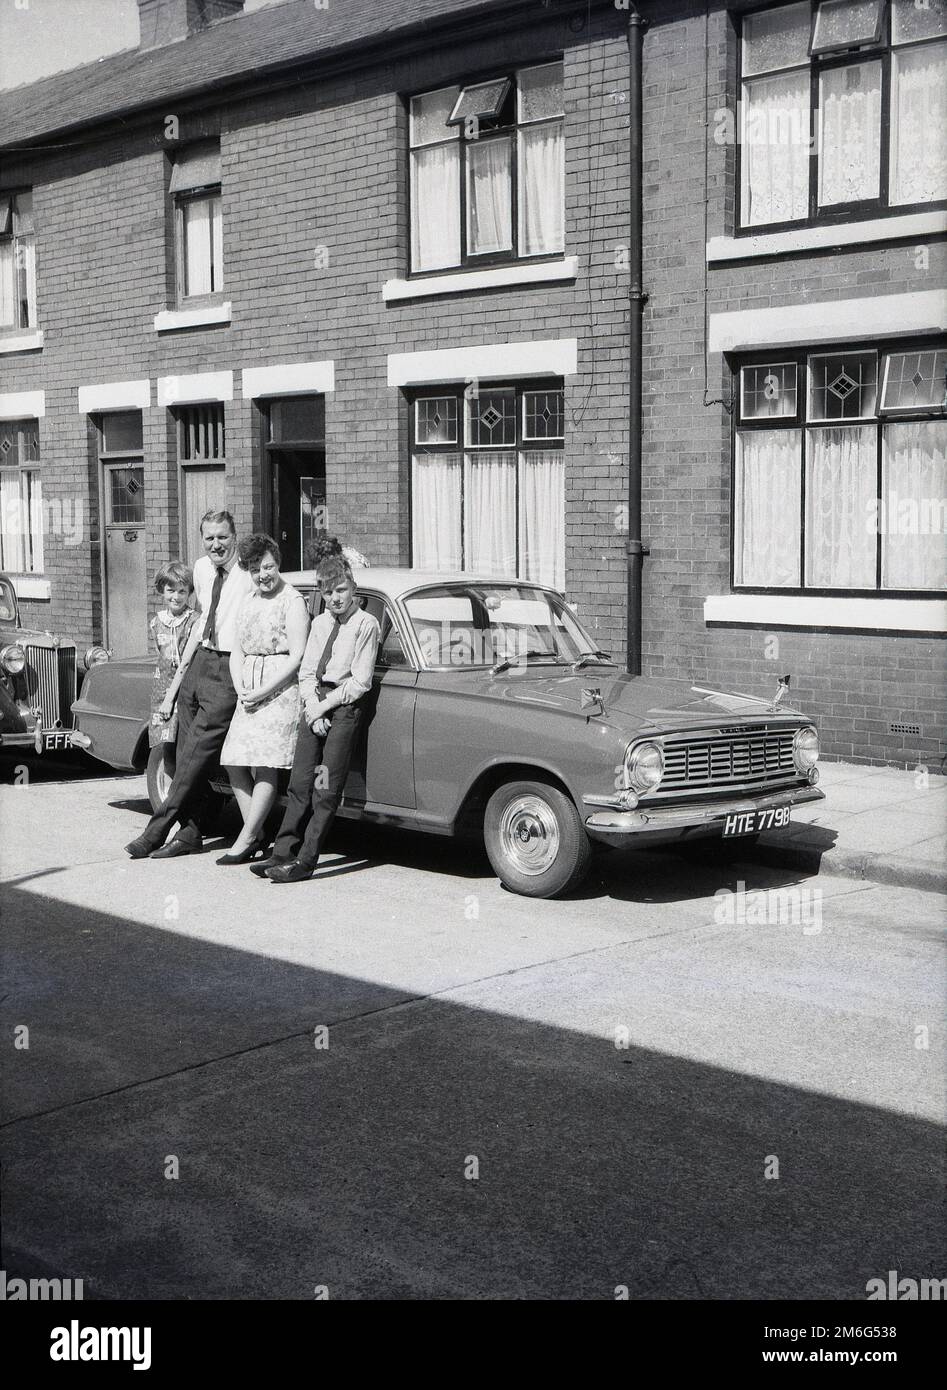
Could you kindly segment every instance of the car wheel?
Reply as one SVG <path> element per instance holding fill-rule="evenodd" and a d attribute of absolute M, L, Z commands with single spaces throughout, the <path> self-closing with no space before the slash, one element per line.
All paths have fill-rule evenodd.
<path fill-rule="evenodd" d="M 513 891 L 531 897 L 548 898 L 577 887 L 587 873 L 591 857 L 591 847 L 577 810 L 570 798 L 554 786 L 534 781 L 516 781 L 501 786 L 489 799 L 484 816 L 484 839 L 490 863 L 502 882 Z"/>
<path fill-rule="evenodd" d="M 167 746 L 159 744 L 151 748 L 146 769 L 147 789 L 149 798 L 153 811 L 157 811 L 166 799 L 173 775 L 173 766 L 169 768 L 165 755 Z"/>

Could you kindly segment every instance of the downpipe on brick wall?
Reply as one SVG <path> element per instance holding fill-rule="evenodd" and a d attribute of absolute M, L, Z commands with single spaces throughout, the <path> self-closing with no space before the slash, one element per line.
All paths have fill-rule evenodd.
<path fill-rule="evenodd" d="M 628 524 L 626 551 L 627 591 L 626 666 L 631 675 L 640 675 L 642 666 L 642 596 L 643 558 L 647 551 L 641 540 L 642 425 L 642 335 L 644 307 L 648 298 L 642 283 L 643 178 L 643 38 L 647 22 L 636 8 L 629 12 L 628 33 L 629 68 L 630 272 L 629 301 L 629 357 L 627 518 Z"/>

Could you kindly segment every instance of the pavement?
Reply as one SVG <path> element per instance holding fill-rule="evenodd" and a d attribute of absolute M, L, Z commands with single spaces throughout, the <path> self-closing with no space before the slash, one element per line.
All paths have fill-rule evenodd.
<path fill-rule="evenodd" d="M 762 835 L 753 855 L 776 867 L 789 867 L 930 892 L 947 893 L 947 778 L 920 767 L 917 771 L 820 761 L 820 785 L 826 800 L 793 809 L 790 828 Z"/>
<path fill-rule="evenodd" d="M 581 891 L 555 902 L 527 900 L 502 890 L 481 853 L 432 836 L 340 826 L 313 882 L 281 888 L 213 863 L 222 841 L 182 861 L 129 861 L 122 849 L 148 817 L 143 778 L 95 777 L 0 787 L 4 978 L 0 1032 L 29 1039 L 3 1050 L 3 1267 L 9 1276 L 84 1278 L 87 1298 L 256 1299 L 480 1299 L 657 1299 L 864 1299 L 871 1278 L 943 1276 L 946 1266 L 936 1211 L 944 1165 L 943 899 L 932 893 L 765 865 L 756 846 L 726 862 L 620 850 L 600 860 Z"/>

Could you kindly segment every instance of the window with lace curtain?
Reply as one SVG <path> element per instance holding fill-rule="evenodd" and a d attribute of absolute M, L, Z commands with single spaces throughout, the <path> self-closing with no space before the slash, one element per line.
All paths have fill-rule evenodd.
<path fill-rule="evenodd" d="M 733 587 L 795 592 L 877 592 L 902 595 L 945 590 L 947 523 L 947 342 L 783 354 L 754 359 L 738 367 L 733 489 Z"/>
<path fill-rule="evenodd" d="M 805 0 L 749 13 L 742 18 L 740 154 L 741 184 L 741 226 L 745 229 L 921 209 L 947 200 L 947 0 Z"/>
<path fill-rule="evenodd" d="M 411 271 L 426 272 L 560 254 L 564 246 L 563 64 L 555 61 L 461 86 L 452 86 L 414 96 L 409 102 Z"/>
<path fill-rule="evenodd" d="M 28 190 L 15 193 L 0 193 L 0 330 L 18 330 L 35 327 L 37 322 L 36 301 L 35 246 L 32 193 Z"/>
<path fill-rule="evenodd" d="M 178 300 L 183 303 L 220 293 L 224 285 L 220 147 L 218 142 L 208 142 L 185 149 L 174 159 L 169 189 L 174 206 Z"/>
<path fill-rule="evenodd" d="M 412 565 L 437 571 L 469 571 L 488 576 L 519 577 L 563 590 L 565 580 L 564 501 L 564 401 L 561 381 L 515 385 L 448 386 L 424 391 L 412 398 Z"/>

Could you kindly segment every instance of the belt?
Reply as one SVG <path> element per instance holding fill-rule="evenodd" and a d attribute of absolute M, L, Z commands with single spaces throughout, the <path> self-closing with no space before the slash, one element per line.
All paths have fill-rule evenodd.
<path fill-rule="evenodd" d="M 210 646 L 210 645 L 203 642 L 201 644 L 201 649 L 209 653 L 215 654 L 219 656 L 224 656 L 228 657 L 231 655 L 230 651 L 225 650 Z"/>

